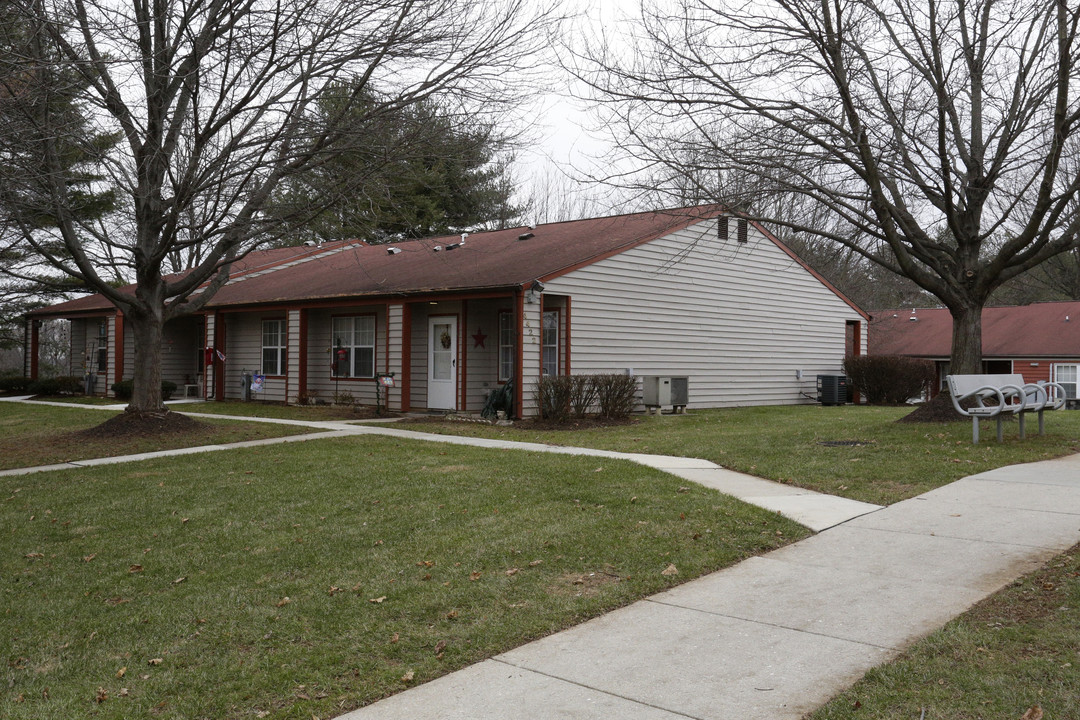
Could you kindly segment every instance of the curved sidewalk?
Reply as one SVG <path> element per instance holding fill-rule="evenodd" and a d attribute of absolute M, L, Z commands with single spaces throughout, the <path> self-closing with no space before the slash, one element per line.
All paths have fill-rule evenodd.
<path fill-rule="evenodd" d="M 671 720 L 684 719 L 797 720 L 849 686 L 871 668 L 886 661 L 983 598 L 1080 541 L 1080 455 L 1067 458 L 1000 469 L 976 475 L 850 521 L 802 541 L 694 581 L 347 714 L 338 720 L 608 720 Z"/>

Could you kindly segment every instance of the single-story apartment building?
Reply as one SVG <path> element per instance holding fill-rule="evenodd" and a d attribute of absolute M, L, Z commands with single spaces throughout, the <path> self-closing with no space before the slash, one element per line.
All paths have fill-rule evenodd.
<path fill-rule="evenodd" d="M 1020 306 L 986 307 L 982 314 L 983 373 L 1021 374 L 1027 382 L 1051 381 L 1059 383 L 1065 388 L 1069 398 L 1077 398 L 1078 369 L 1080 365 L 1080 302 L 1047 302 Z M 949 371 L 952 337 L 952 318 L 947 308 L 875 310 L 869 327 L 869 353 L 876 355 L 902 355 L 933 360 L 937 369 L 937 388 L 941 388 Z"/>
<path fill-rule="evenodd" d="M 166 327 L 163 376 L 209 400 L 242 397 L 241 377 L 251 372 L 264 377 L 257 399 L 292 403 L 317 397 L 328 401 L 347 392 L 359 403 L 375 404 L 377 387 L 391 410 L 427 409 L 478 412 L 488 393 L 513 377 L 518 415 L 535 414 L 532 388 L 543 375 L 607 373 L 688 377 L 691 408 L 813 402 L 816 374 L 841 374 L 844 355 L 864 353 L 867 316 L 759 224 L 712 206 L 630 214 L 376 245 L 354 240 L 254 252 L 235 265 L 232 277 L 199 314 L 171 321 Z M 92 374 L 95 391 L 109 394 L 112 383 L 131 376 L 135 351 L 122 315 L 101 296 L 89 296 L 34 311 L 28 319 L 27 375 L 35 375 L 34 324 L 45 318 L 70 319 L 74 375 Z"/>

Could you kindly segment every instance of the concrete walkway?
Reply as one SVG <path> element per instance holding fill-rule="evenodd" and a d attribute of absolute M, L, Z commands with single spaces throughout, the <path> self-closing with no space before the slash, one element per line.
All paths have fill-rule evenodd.
<path fill-rule="evenodd" d="M 746 502 L 781 514 L 817 532 L 870 512 L 879 510 L 881 506 L 823 494 L 727 470 L 714 463 L 700 459 L 620 452 L 574 447 L 447 435 L 406 430 L 386 426 L 384 421 L 311 421 L 224 415 L 189 411 L 185 407 L 184 414 L 194 418 L 258 422 L 304 427 L 321 432 L 261 440 L 160 451 L 133 455 L 74 461 L 60 464 L 0 471 L 0 476 L 30 474 L 39 472 L 117 463 L 265 445 L 354 435 L 378 435 L 414 440 L 509 450 L 610 458 L 629 461 L 657 469 L 736 497 Z M 33 401 L 25 397 L 0 398 L 2 401 L 122 412 L 124 405 L 78 405 L 70 403 Z M 195 401 L 169 401 L 170 406 L 186 403 L 196 405 Z"/>
<path fill-rule="evenodd" d="M 1008 583 L 1080 541 L 1080 455 L 1062 459 L 1005 468 L 973 476 L 829 529 L 808 539 L 681 586 L 343 716 L 338 720 L 547 720 L 553 718 L 580 720 L 670 720 L 683 719 L 796 720 L 848 687 L 872 667 L 896 657 L 902 649 Z"/>

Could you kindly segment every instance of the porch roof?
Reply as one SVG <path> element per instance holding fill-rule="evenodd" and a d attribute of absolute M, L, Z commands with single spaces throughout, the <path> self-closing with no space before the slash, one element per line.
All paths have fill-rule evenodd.
<path fill-rule="evenodd" d="M 254 252 L 234 267 L 233 276 L 208 304 L 207 308 L 372 297 L 400 297 L 442 292 L 478 292 L 519 287 L 538 279 L 546 280 L 722 213 L 717 205 L 562 222 L 469 234 L 462 245 L 460 234 L 373 246 L 358 240 L 325 243 L 316 247 L 287 248 Z M 40 309 L 35 314 L 60 316 L 97 310 L 112 311 L 112 306 L 103 296 L 95 295 Z M 133 293 L 134 285 L 123 290 Z"/>

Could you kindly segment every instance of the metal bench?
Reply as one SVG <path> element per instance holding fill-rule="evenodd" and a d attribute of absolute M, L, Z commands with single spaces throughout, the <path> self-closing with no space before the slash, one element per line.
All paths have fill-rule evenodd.
<path fill-rule="evenodd" d="M 973 445 L 979 442 L 979 419 L 995 417 L 998 442 L 1003 440 L 1002 418 L 1005 413 L 1017 414 L 1019 425 L 1019 438 L 1025 438 L 1025 413 L 1037 411 L 1040 435 L 1044 434 L 1044 411 L 1060 409 L 1065 406 L 1066 391 L 1059 383 L 1025 383 L 1021 374 L 982 374 L 978 375 L 947 375 L 946 379 L 954 408 L 962 415 L 973 418 Z M 975 399 L 976 405 L 969 408 L 961 407 L 961 401 Z"/>

